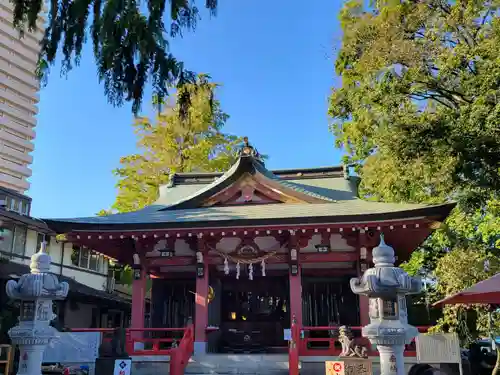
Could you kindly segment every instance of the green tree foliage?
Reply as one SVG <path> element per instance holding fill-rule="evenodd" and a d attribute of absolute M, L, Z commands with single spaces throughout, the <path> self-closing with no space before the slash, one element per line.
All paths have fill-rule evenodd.
<path fill-rule="evenodd" d="M 457 247 L 440 258 L 434 273 L 439 282 L 436 285 L 434 299 L 440 299 L 458 292 L 492 276 L 500 271 L 500 261 L 497 254 L 493 254 L 483 249 L 479 249 L 470 246 L 465 248 Z M 461 337 L 466 338 L 470 340 L 475 339 L 478 335 L 483 337 L 489 335 L 488 311 L 486 306 L 482 305 L 474 306 L 473 308 L 465 309 L 461 305 L 448 306 L 444 311 L 444 316 L 433 329 L 440 331 L 445 330 L 457 330 Z M 472 323 L 473 327 L 463 326 L 464 323 Z M 473 319 L 468 318 L 469 314 Z"/>
<path fill-rule="evenodd" d="M 108 210 L 102 209 L 100 211 L 95 214 L 98 216 L 105 216 L 109 215 L 113 213 L 112 210 Z"/>
<path fill-rule="evenodd" d="M 500 40 L 499 1 L 395 0 L 372 1 L 369 8 L 360 0 L 347 1 L 340 15 L 343 32 L 343 42 L 336 61 L 336 73 L 342 77 L 342 86 L 333 90 L 330 98 L 329 113 L 333 119 L 332 128 L 338 145 L 347 151 L 345 162 L 354 166 L 363 179 L 360 187 L 361 195 L 372 200 L 434 203 L 452 199 L 460 202 L 459 206 L 404 267 L 409 271 L 436 280 L 436 288 L 432 295 L 434 300 L 467 287 L 498 270 L 494 261 L 500 244 L 499 200 L 500 180 Z M 485 313 L 481 307 L 472 307 L 469 316 L 469 335 L 457 327 L 466 320 L 447 306 L 438 327 L 460 331 L 463 336 L 484 333 Z M 483 261 L 490 258 L 490 271 L 484 271 Z"/>
<path fill-rule="evenodd" d="M 23 31 L 26 25 L 30 31 L 36 29 L 37 18 L 42 15 L 44 3 L 47 7 L 48 21 L 41 47 L 38 71 L 40 78 L 45 81 L 49 72 L 49 67 L 55 63 L 60 53 L 62 53 L 62 72 L 66 73 L 79 63 L 85 41 L 91 39 L 93 46 L 93 51 L 96 62 L 99 81 L 103 82 L 106 96 L 112 105 L 120 105 L 125 101 L 131 101 L 134 114 L 138 113 L 144 93 L 144 89 L 148 80 L 152 81 L 154 94 L 161 98 L 167 97 L 171 86 L 194 81 L 194 74 L 186 70 L 181 62 L 170 53 L 168 36 L 173 37 L 181 34 L 183 30 L 194 30 L 199 16 L 199 11 L 194 1 L 178 0 L 150 0 L 144 3 L 134 0 L 66 0 L 45 2 L 41 0 L 11 0 L 14 4 L 14 26 Z M 217 5 L 217 0 L 205 0 L 205 7 L 214 15 Z"/>
<path fill-rule="evenodd" d="M 364 188 L 376 198 L 396 200 L 417 201 L 441 200 L 456 192 L 458 187 L 470 193 L 481 193 L 488 196 L 490 190 L 500 191 L 500 131 L 500 110 L 499 99 L 500 65 L 499 61 L 500 21 L 497 16 L 500 1 L 382 0 L 374 2 L 372 10 L 365 9 L 362 1 L 352 0 L 347 2 L 340 16 L 344 35 L 343 43 L 336 62 L 337 73 L 342 77 L 342 87 L 333 91 L 330 100 L 329 114 L 336 120 L 332 126 L 339 146 L 344 146 L 348 153 L 347 161 L 359 167 L 364 163 L 365 181 Z M 383 176 L 381 185 L 371 183 L 379 176 Z"/>
<path fill-rule="evenodd" d="M 139 153 L 124 157 L 120 161 L 121 166 L 113 172 L 119 177 L 117 198 L 112 208 L 119 212 L 126 212 L 140 209 L 152 203 L 157 199 L 159 186 L 168 183 L 170 175 L 177 172 L 206 171 L 225 171 L 234 163 L 238 138 L 223 133 L 222 129 L 228 117 L 221 109 L 219 101 L 215 97 L 216 84 L 210 83 L 207 76 L 200 75 L 195 84 L 186 84 L 180 88 L 173 103 L 167 103 L 164 110 L 157 116 L 155 123 L 147 118 L 138 119 L 135 125 L 138 141 Z M 181 116 L 178 114 L 185 109 L 180 103 L 185 97 L 189 97 L 190 103 L 186 113 Z"/>

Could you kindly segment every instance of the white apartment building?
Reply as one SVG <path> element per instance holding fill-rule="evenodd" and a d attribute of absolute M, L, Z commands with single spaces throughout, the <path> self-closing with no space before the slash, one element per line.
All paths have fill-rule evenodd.
<path fill-rule="evenodd" d="M 39 43 L 43 36 L 44 21 L 41 17 L 38 22 L 38 30 L 33 33 L 26 32 L 21 39 L 18 31 L 14 29 L 12 21 L 13 4 L 8 0 L 0 0 L 0 185 L 22 193 L 29 189 L 30 184 L 27 180 L 31 175 L 30 165 L 32 164 L 33 158 L 30 154 L 34 149 L 33 141 L 35 137 L 36 116 L 38 112 L 37 105 L 39 101 L 39 82 L 35 74 L 39 50 Z"/>
<path fill-rule="evenodd" d="M 8 303 L 8 299 L 5 293 L 5 282 L 10 279 L 17 279 L 23 274 L 29 272 L 30 257 L 40 249 L 42 241 L 46 241 L 46 250 L 52 258 L 51 272 L 57 275 L 61 281 L 66 281 L 71 286 L 67 300 L 57 302 L 55 312 L 58 316 L 60 325 L 65 328 L 85 328 L 118 327 L 128 326 L 130 315 L 131 298 L 129 286 L 116 285 L 115 278 L 115 272 L 110 266 L 109 258 L 90 249 L 78 247 L 68 242 L 58 241 L 55 235 L 44 222 L 29 216 L 31 201 L 29 197 L 8 189 L 0 187 L 0 201 L 6 202 L 4 206 L 0 207 L 0 218 L 3 238 L 0 242 L 0 306 L 5 307 Z"/>

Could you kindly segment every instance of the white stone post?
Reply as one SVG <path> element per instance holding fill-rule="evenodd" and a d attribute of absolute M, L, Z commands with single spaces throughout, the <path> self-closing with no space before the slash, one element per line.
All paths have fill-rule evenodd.
<path fill-rule="evenodd" d="M 379 350 L 380 360 L 381 374 L 388 375 L 406 375 L 404 363 L 404 345 L 392 346 L 388 346 L 383 345 L 377 346 L 378 352 Z"/>
<path fill-rule="evenodd" d="M 404 352 L 405 344 L 409 344 L 413 338 L 418 335 L 418 330 L 408 324 L 407 318 L 406 295 L 421 292 L 422 286 L 420 279 L 411 277 L 402 269 L 394 266 L 395 259 L 393 247 L 386 245 L 382 234 L 379 246 L 373 249 L 372 255 L 375 268 L 368 269 L 360 278 L 351 279 L 351 288 L 355 294 L 365 295 L 369 297 L 370 305 L 369 311 L 370 317 L 370 324 L 362 328 L 362 335 L 368 338 L 372 344 L 376 344 L 380 357 L 381 375 L 405 375 Z"/>
<path fill-rule="evenodd" d="M 50 272 L 51 257 L 45 251 L 45 242 L 43 242 L 39 252 L 31 256 L 31 273 L 21 276 L 18 282 L 11 280 L 7 281 L 6 290 L 8 297 L 21 301 L 20 315 L 18 324 L 12 328 L 8 332 L 13 344 L 19 346 L 20 351 L 19 366 L 17 375 L 41 375 L 41 367 L 45 347 L 53 340 L 58 337 L 56 329 L 49 325 L 55 316 L 52 310 L 52 301 L 56 299 L 64 299 L 67 295 L 69 287 L 66 282 L 59 283 L 58 278 Z"/>

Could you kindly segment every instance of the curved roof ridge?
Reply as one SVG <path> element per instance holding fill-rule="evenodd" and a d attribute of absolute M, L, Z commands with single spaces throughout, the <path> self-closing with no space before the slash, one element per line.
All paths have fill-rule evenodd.
<path fill-rule="evenodd" d="M 336 202 L 336 200 L 307 187 L 306 185 L 300 186 L 297 184 L 281 178 L 265 167 L 263 163 L 252 155 L 240 155 L 236 163 L 226 172 L 212 182 L 198 189 L 190 194 L 175 201 L 165 206 L 162 210 L 194 208 L 194 206 L 202 200 L 206 199 L 227 187 L 239 178 L 246 172 L 252 174 L 258 173 L 266 178 L 279 184 L 285 188 L 325 202 Z M 160 195 L 155 203 L 160 205 L 168 193 L 168 189 L 160 188 Z M 195 176 L 218 176 L 215 174 L 195 174 Z M 175 177 L 173 177 L 171 186 L 175 186 Z"/>
<path fill-rule="evenodd" d="M 195 192 L 183 198 L 164 207 L 163 210 L 179 205 L 182 203 L 189 201 L 197 197 L 201 194 L 203 194 L 209 191 L 223 182 L 232 176 L 240 167 L 242 158 L 238 158 L 237 162 L 226 172 L 219 177 L 211 183 L 201 188 Z M 157 204 L 161 204 L 160 201 L 162 197 L 160 190 L 160 195 L 155 203 Z"/>
<path fill-rule="evenodd" d="M 266 168 L 268 171 L 283 179 L 302 179 L 327 177 L 332 177 L 336 176 L 340 177 L 344 175 L 344 167 L 341 165 L 337 166 L 330 166 L 307 168 L 297 168 L 275 169 L 271 170 Z M 207 180 L 218 178 L 224 175 L 227 171 L 225 172 L 179 172 L 172 174 L 170 178 L 172 187 L 173 186 L 184 184 L 202 184 L 207 183 Z"/>

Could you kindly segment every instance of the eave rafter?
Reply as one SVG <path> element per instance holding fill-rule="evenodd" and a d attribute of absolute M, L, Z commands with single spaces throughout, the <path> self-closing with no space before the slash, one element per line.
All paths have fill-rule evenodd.
<path fill-rule="evenodd" d="M 345 239 L 349 245 L 359 249 L 362 245 L 360 239 L 365 238 L 372 242 L 377 238 L 379 233 L 383 232 L 386 236 L 386 240 L 396 249 L 402 260 L 431 233 L 436 224 L 434 220 L 430 218 L 421 217 L 404 220 L 377 222 L 298 225 L 255 227 L 209 228 L 169 229 L 123 230 L 108 231 L 88 230 L 75 231 L 65 234 L 65 240 L 76 244 L 83 245 L 105 254 L 121 262 L 130 263 L 133 252 L 139 252 L 144 255 L 153 250 L 160 239 L 179 240 L 184 240 L 193 252 L 190 262 L 194 262 L 194 255 L 198 238 L 204 238 L 210 242 L 219 241 L 225 237 L 262 237 L 271 236 L 275 238 L 281 243 L 286 243 L 293 234 L 298 242 L 299 248 L 304 248 L 313 235 L 320 234 L 323 242 L 328 235 L 339 234 Z M 348 257 L 354 256 L 359 257 L 359 251 L 351 253 Z M 160 261 L 168 265 L 170 260 L 164 259 Z M 349 261 L 348 259 L 337 261 Z"/>
<path fill-rule="evenodd" d="M 359 231 L 368 231 L 373 230 L 386 232 L 397 231 L 403 229 L 420 229 L 433 230 L 437 222 L 429 218 L 422 217 L 403 220 L 350 223 L 318 224 L 277 225 L 234 227 L 193 228 L 141 229 L 132 230 L 119 228 L 115 230 L 106 230 L 90 229 L 75 230 L 64 234 L 65 241 L 75 242 L 86 239 L 100 241 L 121 241 L 127 239 L 150 240 L 162 238 L 185 238 L 189 239 L 193 237 L 239 237 L 243 235 L 268 236 L 272 236 L 281 235 L 286 232 L 293 231 L 298 234 L 319 233 L 326 231 L 328 233 L 337 233 L 345 235 Z"/>

